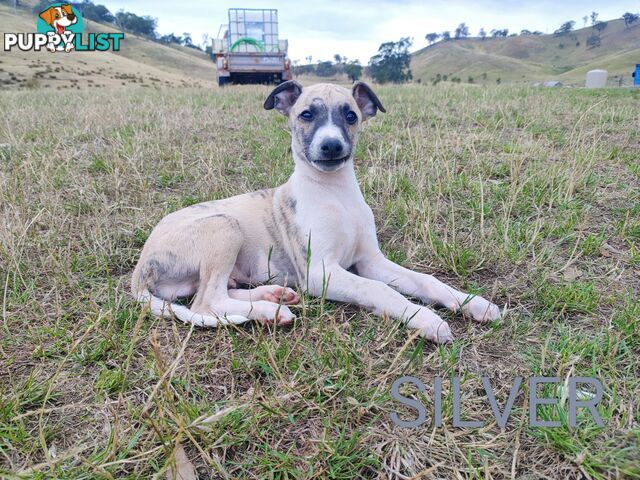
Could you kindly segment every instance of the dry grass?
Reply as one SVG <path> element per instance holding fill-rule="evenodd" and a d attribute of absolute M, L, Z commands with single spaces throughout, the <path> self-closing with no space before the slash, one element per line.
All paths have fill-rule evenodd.
<path fill-rule="evenodd" d="M 71 55 L 60 53 L 51 53 L 46 50 L 23 52 L 15 48 L 10 52 L 3 52 L 0 61 L 0 90 L 13 90 L 23 88 L 41 88 L 53 90 L 76 90 L 133 86 L 182 88 L 189 87 L 213 87 L 215 80 L 215 63 L 203 52 L 179 46 L 168 46 L 126 33 L 119 52 L 75 52 Z M 35 32 L 37 17 L 29 3 L 17 9 L 0 3 L 0 31 L 16 33 Z M 113 27 L 85 19 L 85 33 L 117 32 Z M 0 35 L 0 51 L 4 50 L 4 35 Z"/>
<path fill-rule="evenodd" d="M 182 445 L 202 478 L 400 478 L 640 478 L 638 449 L 640 324 L 640 192 L 638 92 L 437 86 L 379 87 L 379 94 L 389 112 L 368 124 L 357 153 L 357 171 L 366 197 L 375 210 L 384 252 L 403 265 L 433 273 L 457 286 L 484 294 L 512 309 L 505 319 L 485 327 L 445 313 L 458 340 L 445 348 L 426 343 L 392 321 L 375 318 L 354 308 L 306 298 L 293 328 L 271 330 L 254 326 L 203 330 L 152 318 L 128 298 L 127 278 L 153 225 L 165 214 L 188 204 L 280 184 L 293 168 L 283 119 L 261 109 L 265 87 L 233 87 L 222 90 L 99 90 L 71 95 L 41 91 L 0 93 L 0 292 L 2 321 L 0 347 L 0 476 L 27 478 L 163 478 L 178 445 Z M 525 394 L 519 396 L 507 429 L 496 428 L 479 379 L 489 375 L 502 403 L 515 375 L 598 376 L 607 389 L 600 410 L 607 426 L 599 428 L 584 414 L 577 429 L 568 428 L 564 410 L 539 409 L 541 417 L 562 419 L 562 428 L 528 428 Z M 399 406 L 390 399 L 389 385 L 402 374 L 418 376 L 429 386 L 423 402 L 431 406 L 433 376 L 463 375 L 463 417 L 484 419 L 488 425 L 479 429 L 453 429 L 450 384 L 444 381 L 444 427 L 409 430 L 393 426 L 388 415 Z"/>

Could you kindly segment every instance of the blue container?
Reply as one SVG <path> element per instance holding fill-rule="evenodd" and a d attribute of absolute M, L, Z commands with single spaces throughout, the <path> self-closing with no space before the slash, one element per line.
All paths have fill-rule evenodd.
<path fill-rule="evenodd" d="M 640 64 L 636 64 L 636 66 L 634 74 L 634 86 L 640 86 Z"/>

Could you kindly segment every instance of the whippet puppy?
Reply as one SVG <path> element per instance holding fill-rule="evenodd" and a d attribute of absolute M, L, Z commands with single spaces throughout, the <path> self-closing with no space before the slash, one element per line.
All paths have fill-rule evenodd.
<path fill-rule="evenodd" d="M 492 321 L 500 316 L 499 308 L 483 298 L 458 291 L 429 275 L 408 270 L 385 258 L 379 247 L 372 211 L 365 201 L 356 179 L 353 162 L 355 147 L 363 122 L 386 110 L 371 88 L 363 83 L 356 83 L 351 90 L 331 84 L 320 84 L 303 88 L 297 81 L 287 81 L 274 89 L 264 103 L 265 110 L 275 109 L 288 118 L 295 169 L 288 181 L 279 187 L 197 204 L 169 214 L 155 227 L 145 245 L 132 277 L 132 291 L 140 302 L 148 303 L 153 314 L 174 317 L 204 327 L 255 320 L 280 324 L 292 322 L 295 318 L 288 306 L 298 302 L 299 296 L 290 286 L 297 286 L 315 296 L 325 295 L 327 299 L 359 305 L 379 316 L 386 315 L 400 320 L 433 342 L 448 342 L 453 339 L 449 325 L 428 307 L 409 301 L 404 295 L 416 298 L 427 304 L 436 304 L 464 314 L 479 322 Z M 176 298 L 195 295 L 190 307 L 174 303 Z"/>

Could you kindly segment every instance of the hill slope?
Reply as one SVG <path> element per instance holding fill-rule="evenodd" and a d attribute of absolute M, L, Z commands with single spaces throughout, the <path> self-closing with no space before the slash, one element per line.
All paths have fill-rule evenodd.
<path fill-rule="evenodd" d="M 51 53 L 47 51 L 35 52 L 22 52 L 18 50 L 3 53 L 0 63 L 0 88 L 40 87 L 51 88 L 88 88 L 102 86 L 194 86 L 215 85 L 215 65 L 206 54 L 197 50 L 178 46 L 168 46 L 126 33 L 119 52 L 91 52 Z M 0 32 L 34 32 L 37 18 L 29 9 L 16 9 L 0 4 Z M 117 32 L 113 27 L 85 19 L 85 32 Z M 4 38 L 0 35 L 0 50 L 4 49 Z"/>
<path fill-rule="evenodd" d="M 628 86 L 631 82 L 631 73 L 635 64 L 640 62 L 640 22 L 627 28 L 622 20 L 611 20 L 601 35 L 601 47 L 587 48 L 587 38 L 595 32 L 590 26 L 559 37 L 552 35 L 478 39 L 474 38 L 441 42 L 413 53 L 411 66 L 414 78 L 429 82 L 438 74 L 459 77 L 465 83 L 471 75 L 476 83 L 494 82 L 499 78 L 504 82 L 528 83 L 547 80 L 559 80 L 565 83 L 582 84 L 587 71 L 596 68 L 603 68 L 609 71 L 610 82 L 618 85 L 619 75 Z"/>

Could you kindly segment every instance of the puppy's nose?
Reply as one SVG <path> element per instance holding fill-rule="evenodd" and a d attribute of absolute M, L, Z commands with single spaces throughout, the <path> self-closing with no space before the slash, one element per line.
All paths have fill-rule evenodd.
<path fill-rule="evenodd" d="M 343 146 L 341 141 L 337 139 L 327 139 L 322 143 L 321 148 L 322 153 L 325 158 L 332 159 L 341 158 L 343 150 Z"/>
<path fill-rule="evenodd" d="M 66 15 L 68 20 L 73 21 L 75 18 L 75 14 L 71 13 L 70 13 Z"/>

